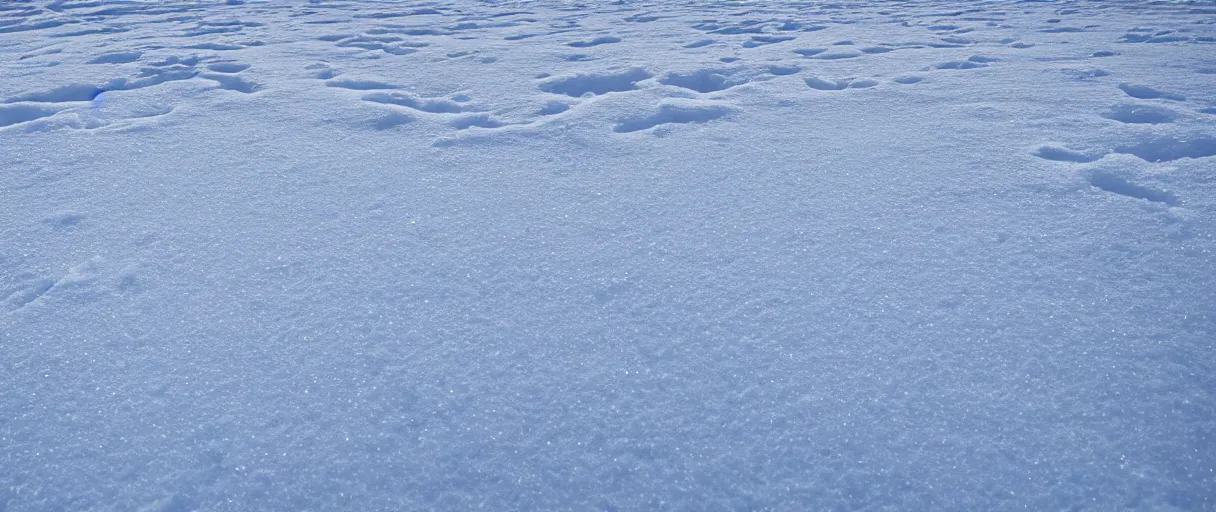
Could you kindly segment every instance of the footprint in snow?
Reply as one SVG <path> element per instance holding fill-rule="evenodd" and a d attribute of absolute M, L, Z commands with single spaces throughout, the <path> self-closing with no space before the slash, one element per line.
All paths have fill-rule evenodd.
<path fill-rule="evenodd" d="M 139 51 L 123 51 L 103 54 L 89 61 L 88 64 L 123 64 L 135 62 L 142 57 L 143 53 Z"/>
<path fill-rule="evenodd" d="M 69 212 L 61 212 L 45 219 L 44 218 L 44 223 L 57 228 L 69 228 L 77 226 L 85 219 L 85 215 L 75 212 L 67 211 Z"/>
<path fill-rule="evenodd" d="M 420 98 L 401 92 L 373 92 L 362 97 L 362 100 L 370 102 L 405 107 L 416 111 L 434 114 L 458 114 L 468 111 L 465 107 L 454 101 L 442 98 Z"/>
<path fill-rule="evenodd" d="M 1086 174 L 1087 181 L 1093 187 L 1106 192 L 1135 199 L 1159 203 L 1169 206 L 1176 206 L 1180 203 L 1178 197 L 1170 191 L 1135 183 L 1120 175 L 1108 170 L 1094 170 Z"/>
<path fill-rule="evenodd" d="M 994 59 L 981 56 L 972 56 L 966 60 L 960 61 L 950 61 L 934 65 L 933 68 L 940 70 L 963 70 L 987 67 L 989 62 L 993 62 Z"/>
<path fill-rule="evenodd" d="M 218 73 L 224 73 L 228 74 L 235 73 L 239 73 L 250 68 L 250 65 L 241 63 L 231 62 L 219 62 L 207 66 L 208 70 Z"/>
<path fill-rule="evenodd" d="M 1101 154 L 1076 151 L 1064 147 L 1053 145 L 1046 145 L 1040 147 L 1035 151 L 1034 155 L 1044 159 L 1058 162 L 1081 163 L 1087 163 L 1095 161 L 1101 158 Z"/>
<path fill-rule="evenodd" d="M 702 93 L 710 93 L 724 90 L 750 82 L 750 78 L 743 75 L 740 68 L 728 69 L 721 69 L 707 68 L 685 73 L 673 72 L 668 74 L 659 80 L 661 84 L 678 87 Z"/>
<path fill-rule="evenodd" d="M 0 105 L 0 128 L 21 124 L 52 116 L 59 112 L 59 109 L 41 105 L 36 105 L 22 104 L 20 105 Z"/>
<path fill-rule="evenodd" d="M 218 51 L 231 51 L 245 49 L 245 46 L 235 44 L 217 43 L 203 43 L 184 47 L 190 49 L 194 49 Z"/>
<path fill-rule="evenodd" d="M 1121 83 L 1117 87 L 1129 96 L 1139 99 L 1163 99 L 1175 101 L 1186 101 L 1185 97 L 1179 94 L 1165 92 L 1146 86 Z"/>
<path fill-rule="evenodd" d="M 92 101 L 106 89 L 94 85 L 80 84 L 72 84 L 58 87 L 50 90 L 27 93 L 5 99 L 2 103 L 32 102 L 39 103 L 63 103 Z"/>
<path fill-rule="evenodd" d="M 856 50 L 848 49 L 846 50 L 831 50 L 825 51 L 809 56 L 809 58 L 819 60 L 840 60 L 856 58 L 863 56 L 865 54 Z"/>
<path fill-rule="evenodd" d="M 575 41 L 567 43 L 567 46 L 578 48 L 584 48 L 608 44 L 612 44 L 622 42 L 621 38 L 613 36 L 602 36 L 586 41 Z"/>
<path fill-rule="evenodd" d="M 1150 105 L 1122 104 L 1114 106 L 1108 111 L 1100 115 L 1105 118 L 1129 124 L 1161 124 L 1173 122 L 1178 116 L 1176 112 L 1167 108 Z"/>
<path fill-rule="evenodd" d="M 339 79 L 337 80 L 330 80 L 326 82 L 326 86 L 331 87 L 360 91 L 373 90 L 397 89 L 397 86 L 373 80 L 347 79 Z"/>
<path fill-rule="evenodd" d="M 569 111 L 571 107 L 569 104 L 557 101 L 550 101 L 536 114 L 539 116 L 549 116 L 563 113 Z"/>
<path fill-rule="evenodd" d="M 450 121 L 450 125 L 458 130 L 464 130 L 475 127 L 480 128 L 497 128 L 505 126 L 506 124 L 490 117 L 486 114 L 476 114 L 459 117 Z"/>
<path fill-rule="evenodd" d="M 1071 79 L 1082 81 L 1087 81 L 1102 77 L 1109 76 L 1110 73 L 1101 69 L 1085 69 L 1065 68 L 1060 71 Z"/>
<path fill-rule="evenodd" d="M 341 74 L 339 71 L 332 69 L 327 63 L 314 63 L 305 67 L 306 70 L 311 71 L 311 77 L 316 79 L 327 80 L 333 79 Z"/>
<path fill-rule="evenodd" d="M 1208 136 L 1199 136 L 1179 138 L 1171 136 L 1158 136 L 1143 140 L 1138 143 L 1114 148 L 1114 152 L 1133 155 L 1149 162 L 1165 162 L 1178 160 L 1186 158 L 1196 159 L 1216 156 L 1216 138 Z"/>
<path fill-rule="evenodd" d="M 854 79 L 850 78 L 835 80 L 829 80 L 813 76 L 804 78 L 806 85 L 812 89 L 826 91 L 837 91 L 849 88 L 858 89 L 870 88 L 879 85 L 878 81 L 871 79 Z"/>
<path fill-rule="evenodd" d="M 233 91 L 248 94 L 253 93 L 262 89 L 261 85 L 232 74 L 215 73 L 217 74 L 205 74 L 199 75 L 203 78 L 215 81 L 220 89 Z"/>
<path fill-rule="evenodd" d="M 614 127 L 613 131 L 619 133 L 628 133 L 649 130 L 663 125 L 674 124 L 706 123 L 729 116 L 737 112 L 737 108 L 721 104 L 702 102 L 669 102 L 658 104 L 657 110 L 649 115 L 632 117 L 622 120 Z"/>
<path fill-rule="evenodd" d="M 795 40 L 796 36 L 772 36 L 758 35 L 756 36 L 752 36 L 750 40 L 743 43 L 741 47 L 748 48 L 754 48 L 789 41 Z"/>
<path fill-rule="evenodd" d="M 768 73 L 777 76 L 786 76 L 799 73 L 802 69 L 801 67 L 794 65 L 785 66 L 777 65 L 768 67 Z"/>
<path fill-rule="evenodd" d="M 380 131 L 393 129 L 413 122 L 414 118 L 406 114 L 399 112 L 391 112 L 381 117 L 376 119 L 372 123 L 373 128 Z"/>
<path fill-rule="evenodd" d="M 548 80 L 537 86 L 541 91 L 554 94 L 559 94 L 578 98 L 587 95 L 601 95 L 616 92 L 632 91 L 638 88 L 637 83 L 652 77 L 650 73 L 641 68 L 634 68 L 629 70 L 615 73 L 607 73 L 581 74 Z"/>

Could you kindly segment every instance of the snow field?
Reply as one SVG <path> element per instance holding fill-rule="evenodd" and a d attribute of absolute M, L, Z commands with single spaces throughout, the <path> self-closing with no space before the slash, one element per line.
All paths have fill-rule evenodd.
<path fill-rule="evenodd" d="M 1216 10 L 1201 4 L 1121 2 L 326 2 L 27 2 L 0 4 L 0 387 L 0 510 L 365 510 L 464 509 L 749 510 L 1208 510 L 1216 497 L 1216 273 L 1213 269 L 1216 151 Z"/>

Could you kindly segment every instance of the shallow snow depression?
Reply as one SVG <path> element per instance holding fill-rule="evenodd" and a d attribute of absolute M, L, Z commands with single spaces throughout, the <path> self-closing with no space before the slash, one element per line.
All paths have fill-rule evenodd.
<path fill-rule="evenodd" d="M 430 2 L 0 2 L 0 510 L 654 510 L 1211 510 L 1216 503 L 1216 5 L 1138 2 Z"/>

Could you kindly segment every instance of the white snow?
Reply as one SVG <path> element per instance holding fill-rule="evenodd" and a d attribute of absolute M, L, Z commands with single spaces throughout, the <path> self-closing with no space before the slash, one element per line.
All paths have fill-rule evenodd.
<path fill-rule="evenodd" d="M 363 2 L 350 0 L 216 1 L 33 0 L 0 2 L 0 510 L 757 510 L 1211 510 L 1216 499 L 1216 5 L 1195 2 L 694 1 Z"/>

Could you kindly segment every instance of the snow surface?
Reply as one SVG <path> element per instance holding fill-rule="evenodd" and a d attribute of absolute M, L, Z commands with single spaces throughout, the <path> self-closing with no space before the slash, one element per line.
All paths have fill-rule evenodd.
<path fill-rule="evenodd" d="M 394 2 L 8 1 L 0 9 L 0 511 L 379 510 L 1216 510 L 1216 5 L 1176 2 L 790 2 L 676 1 Z"/>

